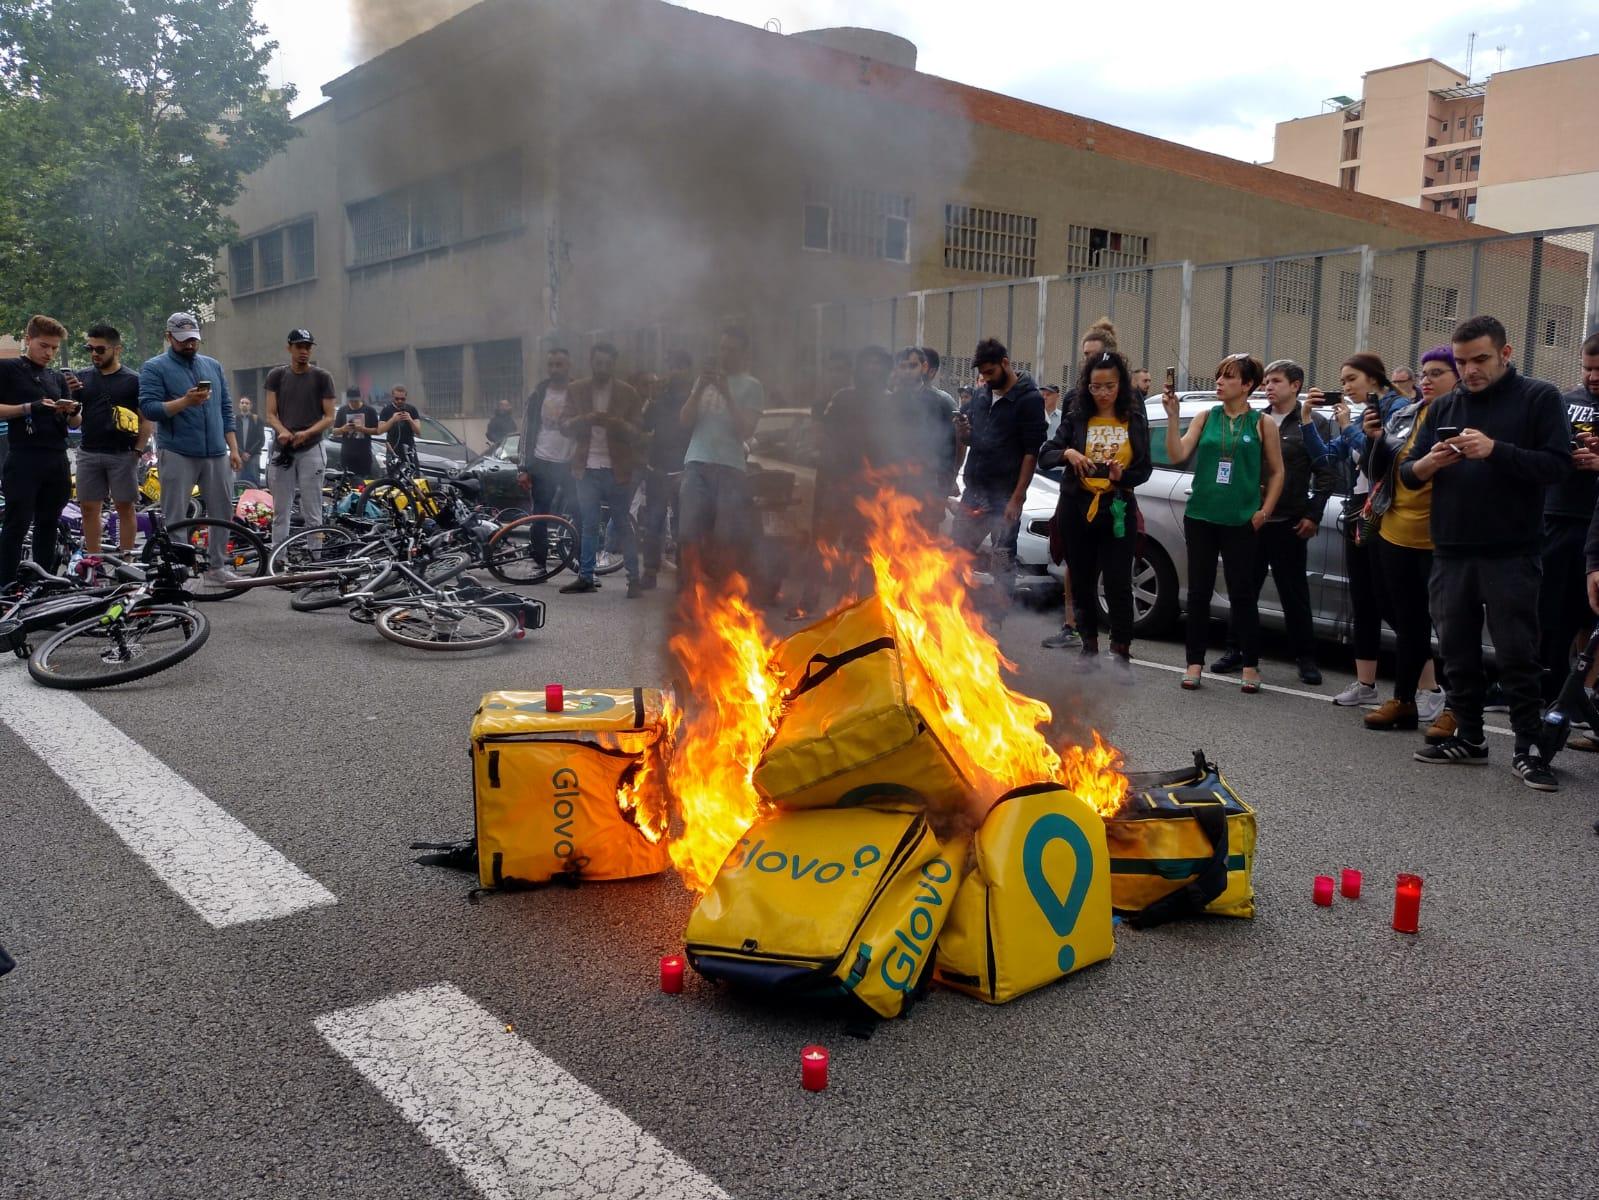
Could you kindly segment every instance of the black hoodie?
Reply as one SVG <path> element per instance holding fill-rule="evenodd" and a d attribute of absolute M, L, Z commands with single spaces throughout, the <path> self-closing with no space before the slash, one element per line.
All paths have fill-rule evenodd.
<path fill-rule="evenodd" d="M 1024 459 L 1037 454 L 1048 430 L 1041 393 L 1029 374 L 1019 371 L 1015 384 L 995 402 L 987 385 L 978 388 L 966 410 L 970 418 L 971 432 L 964 473 L 966 487 L 985 494 L 1011 493 L 1019 480 Z"/>
<path fill-rule="evenodd" d="M 1436 555 L 1443 557 L 1503 557 L 1539 554 L 1542 540 L 1545 488 L 1563 480 L 1570 469 L 1569 426 L 1565 404 L 1554 385 L 1523 377 L 1511 366 L 1499 380 L 1478 394 L 1460 387 L 1433 403 L 1431 416 L 1416 436 L 1410 456 L 1400 469 L 1401 478 L 1412 487 L 1420 486 L 1414 474 L 1415 463 L 1430 452 L 1440 428 L 1476 429 L 1494 440 L 1494 449 L 1485 460 L 1466 460 L 1444 467 L 1433 476 L 1430 527 Z"/>

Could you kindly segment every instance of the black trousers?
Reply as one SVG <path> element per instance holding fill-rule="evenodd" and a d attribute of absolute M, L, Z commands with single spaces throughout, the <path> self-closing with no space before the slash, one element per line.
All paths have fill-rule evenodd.
<path fill-rule="evenodd" d="M 1314 626 L 1308 582 L 1308 542 L 1295 533 L 1296 521 L 1266 522 L 1258 532 L 1255 554 L 1253 593 L 1258 613 L 1258 601 L 1269 571 L 1274 580 L 1283 607 L 1286 629 L 1296 659 L 1313 661 L 1315 656 Z M 1229 618 L 1228 649 L 1238 650 L 1240 645 L 1235 618 Z"/>
<path fill-rule="evenodd" d="M 65 451 L 28 448 L 14 451 L 6 458 L 0 483 L 5 499 L 4 519 L 0 531 L 0 587 L 11 583 L 16 577 L 24 542 L 30 527 L 33 531 L 32 557 L 42 568 L 54 572 L 58 564 L 58 521 L 71 493 L 71 475 Z"/>
<path fill-rule="evenodd" d="M 1104 496 L 1092 522 L 1087 521 L 1087 504 L 1075 497 L 1067 497 L 1059 512 L 1077 630 L 1085 641 L 1098 637 L 1100 619 L 1098 588 L 1102 576 L 1110 616 L 1110 640 L 1115 646 L 1131 646 L 1133 622 L 1132 567 L 1137 529 L 1136 509 L 1130 505 L 1124 515 L 1123 536 L 1116 537 L 1111 497 Z"/>
<path fill-rule="evenodd" d="M 1533 743 L 1541 724 L 1538 649 L 1538 596 L 1542 570 L 1538 554 L 1498 558 L 1456 558 L 1434 555 L 1430 584 L 1431 610 L 1438 629 L 1447 678 L 1448 699 L 1462 736 L 1481 742 L 1486 684 L 1481 644 L 1484 610 L 1494 646 L 1500 681 L 1507 699 L 1518 752 Z"/>
<path fill-rule="evenodd" d="M 578 523 L 575 515 L 577 498 L 569 464 L 549 462 L 535 458 L 531 463 L 528 471 L 531 493 L 530 503 L 532 515 L 560 515 L 572 520 L 575 527 Z M 535 560 L 542 567 L 547 559 L 547 541 L 541 538 L 534 549 Z"/>
<path fill-rule="evenodd" d="M 1381 652 L 1381 628 L 1383 616 L 1381 593 L 1377 579 L 1378 566 L 1370 543 L 1360 547 L 1346 537 L 1345 542 L 1347 571 L 1352 601 L 1354 654 L 1357 659 L 1376 660 Z M 1351 511 L 1358 511 L 1365 498 L 1357 495 L 1352 502 Z"/>
<path fill-rule="evenodd" d="M 1230 624 L 1237 636 L 1245 667 L 1259 668 L 1259 620 L 1254 578 L 1257 535 L 1252 525 L 1224 526 L 1185 516 L 1184 527 L 1188 561 L 1187 617 L 1187 663 L 1203 663 L 1207 652 L 1211 601 L 1214 595 L 1218 555 L 1222 561 L 1231 609 Z"/>
<path fill-rule="evenodd" d="M 1543 671 L 1542 692 L 1544 700 L 1552 700 L 1561 688 L 1570 670 L 1572 644 L 1577 634 L 1591 628 L 1594 616 L 1587 602 L 1584 546 L 1588 525 L 1586 520 L 1561 517 L 1545 517 L 1542 561 L 1543 578 L 1539 594 L 1540 662 Z"/>
<path fill-rule="evenodd" d="M 1429 591 L 1433 565 L 1433 551 L 1401 547 L 1378 537 L 1372 545 L 1377 558 L 1385 614 L 1396 635 L 1396 661 L 1394 698 L 1403 702 L 1414 702 L 1421 674 L 1432 655 L 1432 622 Z"/>

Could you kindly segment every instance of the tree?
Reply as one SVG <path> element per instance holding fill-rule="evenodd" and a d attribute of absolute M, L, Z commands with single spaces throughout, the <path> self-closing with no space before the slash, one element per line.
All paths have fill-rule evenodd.
<path fill-rule="evenodd" d="M 294 134 L 287 110 L 295 90 L 269 88 L 265 70 L 276 47 L 253 15 L 253 0 L 0 0 L 0 330 L 19 331 L 33 312 L 46 312 L 78 332 L 99 319 L 120 326 L 131 358 L 158 349 L 165 316 L 176 309 L 203 310 L 219 293 L 218 256 L 238 233 L 225 212 L 241 191 L 243 179 L 283 148 Z"/>

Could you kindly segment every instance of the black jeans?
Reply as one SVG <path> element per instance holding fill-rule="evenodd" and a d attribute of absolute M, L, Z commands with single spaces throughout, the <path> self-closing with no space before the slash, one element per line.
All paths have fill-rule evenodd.
<path fill-rule="evenodd" d="M 32 558 L 43 569 L 54 572 L 58 564 L 58 520 L 71 494 L 71 476 L 67 456 L 63 451 L 28 448 L 12 452 L 5 461 L 0 483 L 5 499 L 4 519 L 0 531 L 0 587 L 15 580 L 29 528 L 33 530 Z"/>
<path fill-rule="evenodd" d="M 1433 551 L 1401 547 L 1378 537 L 1372 545 L 1376 555 L 1386 616 L 1396 635 L 1396 661 L 1394 698 L 1402 702 L 1414 702 L 1421 674 L 1432 655 L 1432 623 L 1429 592 L 1433 565 Z"/>
<path fill-rule="evenodd" d="M 532 515 L 562 515 L 577 524 L 575 516 L 577 498 L 569 464 L 555 463 L 535 458 L 527 467 L 531 493 L 530 502 Z M 542 567 L 547 559 L 547 538 L 539 538 L 534 550 L 535 561 Z"/>
<path fill-rule="evenodd" d="M 1376 660 L 1381 652 L 1382 600 L 1377 578 L 1378 567 L 1371 545 L 1358 546 L 1346 537 L 1345 544 L 1347 569 L 1353 614 L 1353 632 L 1354 654 L 1357 659 Z M 1364 501 L 1364 496 L 1357 496 L 1352 503 L 1351 511 L 1357 512 Z"/>
<path fill-rule="evenodd" d="M 1097 637 L 1101 619 L 1097 592 L 1102 575 L 1110 617 L 1110 640 L 1113 645 L 1127 647 L 1131 644 L 1133 620 L 1132 567 L 1137 529 L 1136 507 L 1127 506 L 1122 537 L 1115 536 L 1112 497 L 1103 496 L 1092 524 L 1086 518 L 1087 504 L 1069 495 L 1062 506 L 1060 516 L 1077 630 L 1086 642 Z"/>
<path fill-rule="evenodd" d="M 1218 554 L 1222 560 L 1231 610 L 1230 623 L 1237 636 L 1245 667 L 1259 668 L 1259 620 L 1254 581 L 1257 535 L 1252 525 L 1224 526 L 1185 516 L 1184 527 L 1188 561 L 1187 619 L 1187 663 L 1203 663 L 1207 651 L 1211 601 L 1214 592 Z"/>
<path fill-rule="evenodd" d="M 1584 545 L 1588 526 L 1587 520 L 1559 517 L 1545 517 L 1542 563 L 1543 577 L 1539 595 L 1540 661 L 1543 670 L 1542 691 L 1544 700 L 1552 700 L 1558 694 L 1570 670 L 1572 645 L 1578 633 L 1590 630 L 1594 617 L 1587 603 Z"/>
<path fill-rule="evenodd" d="M 644 480 L 644 502 L 640 530 L 644 571 L 657 572 L 661 564 L 669 513 L 671 531 L 674 542 L 679 540 L 679 505 L 678 498 L 682 472 L 671 473 L 659 468 L 650 468 Z"/>
<path fill-rule="evenodd" d="M 1314 661 L 1315 653 L 1314 628 L 1307 574 L 1308 560 L 1308 542 L 1295 532 L 1296 521 L 1265 522 L 1257 536 L 1254 565 L 1253 595 L 1258 613 L 1258 600 L 1269 572 L 1274 579 L 1283 608 L 1286 630 L 1296 658 L 1301 661 Z M 1227 645 L 1230 650 L 1239 650 L 1240 644 L 1235 619 L 1230 618 Z"/>
<path fill-rule="evenodd" d="M 1484 612 L 1493 641 L 1500 682 L 1507 698 L 1518 752 L 1533 743 L 1541 724 L 1538 649 L 1538 596 L 1542 570 L 1537 554 L 1498 558 L 1459 558 L 1434 555 L 1430 584 L 1431 615 L 1438 626 L 1449 699 L 1461 735 L 1477 743 L 1483 739 L 1483 706 L 1486 688 L 1481 642 Z"/>

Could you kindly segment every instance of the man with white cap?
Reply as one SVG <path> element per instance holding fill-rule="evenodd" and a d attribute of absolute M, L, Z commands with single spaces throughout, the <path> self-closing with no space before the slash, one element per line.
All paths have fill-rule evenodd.
<path fill-rule="evenodd" d="M 190 494 L 198 484 L 206 515 L 215 519 L 232 519 L 232 475 L 242 464 L 236 439 L 232 401 L 220 362 L 198 353 L 202 333 L 196 316 L 186 312 L 173 313 L 166 324 L 167 351 L 145 362 L 140 370 L 139 404 L 142 416 L 156 422 L 163 515 L 169 523 L 184 520 Z M 209 539 L 207 580 L 224 583 L 238 578 L 224 566 L 226 546 L 222 539 Z"/>

